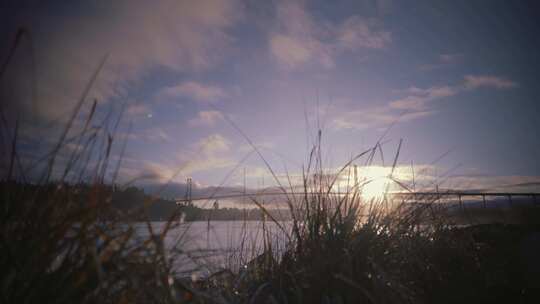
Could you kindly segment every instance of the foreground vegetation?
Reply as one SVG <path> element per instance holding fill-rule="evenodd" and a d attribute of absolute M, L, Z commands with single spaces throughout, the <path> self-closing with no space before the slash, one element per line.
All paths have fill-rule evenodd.
<path fill-rule="evenodd" d="M 342 196 L 332 192 L 338 179 L 350 174 L 351 167 L 360 160 L 369 165 L 380 148 L 380 142 L 350 160 L 336 173 L 324 169 L 321 148 L 321 130 L 307 160 L 302 182 L 303 191 L 288 196 L 296 187 L 286 185 L 268 168 L 285 197 L 293 221 L 286 228 L 254 197 L 249 197 L 253 204 L 287 236 L 284 244 L 275 241 L 269 230 L 262 229 L 263 246 L 257 255 L 238 255 L 232 263 L 244 267 L 230 267 L 203 279 L 192 279 L 177 272 L 174 266 L 185 253 L 182 236 L 175 235 L 173 246 L 165 246 L 165 241 L 180 224 L 181 208 L 170 208 L 166 222 L 158 231 L 152 224 L 154 208 L 162 201 L 157 197 L 141 196 L 124 185 L 120 193 L 127 196 L 119 201 L 108 184 L 115 184 L 122 156 L 115 166 L 111 166 L 111 151 L 118 124 L 104 120 L 92 127 L 97 102 L 93 103 L 86 118 L 80 119 L 80 110 L 87 98 L 87 94 L 104 63 L 105 59 L 92 77 L 58 139 L 33 173 L 26 170 L 18 146 L 18 120 L 9 121 L 4 108 L 0 108 L 1 120 L 3 181 L 1 185 L 0 230 L 0 303 L 340 303 L 515 303 L 533 301 L 540 296 L 539 265 L 537 258 L 540 231 L 539 222 L 533 219 L 526 225 L 506 225 L 496 224 L 462 227 L 455 227 L 433 201 L 388 208 L 384 196 L 370 201 L 362 197 L 362 190 L 369 180 L 351 182 Z M 146 232 L 142 238 L 129 223 L 145 222 Z M 129 203 L 133 199 L 140 204 L 121 209 L 117 203 Z M 65 186 L 67 181 L 75 184 L 86 183 L 83 188 Z M 78 119 L 81 130 L 73 131 L 74 122 Z M 66 150 L 67 144 L 77 144 L 78 149 Z M 252 149 L 262 158 L 256 147 Z"/>
<path fill-rule="evenodd" d="M 240 257 L 234 262 L 246 267 L 231 267 L 206 278 L 195 280 L 177 273 L 173 267 L 182 252 L 182 238 L 171 249 L 165 247 L 165 238 L 178 226 L 182 208 L 171 209 L 164 229 L 156 232 L 151 224 L 152 206 L 161 200 L 143 195 L 143 203 L 136 208 L 119 208 L 119 203 L 134 199 L 135 190 L 110 191 L 111 187 L 98 183 L 81 187 L 69 187 L 61 183 L 27 184 L 2 183 L 1 232 L 1 303 L 53 302 L 58 303 L 192 303 L 455 303 L 459 302 L 482 303 L 526 302 L 540 296 L 539 264 L 535 255 L 538 251 L 540 225 L 535 220 L 522 225 L 493 224 L 461 227 L 453 225 L 435 203 L 407 204 L 388 209 L 383 198 L 367 201 L 361 197 L 362 183 L 351 184 L 346 195 L 335 195 L 330 190 L 336 177 L 323 171 L 316 159 L 304 173 L 304 195 L 289 196 L 287 201 L 292 218 L 291 227 L 275 222 L 288 237 L 284 247 L 273 241 L 270 231 L 263 231 L 263 246 L 255 259 Z M 147 221 L 148 238 L 141 240 L 128 223 Z M 270 222 L 275 220 L 267 209 L 252 196 L 253 202 Z"/>

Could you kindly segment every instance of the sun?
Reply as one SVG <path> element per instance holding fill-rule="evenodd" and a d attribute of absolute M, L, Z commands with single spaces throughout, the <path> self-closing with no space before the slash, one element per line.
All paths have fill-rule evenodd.
<path fill-rule="evenodd" d="M 387 177 L 381 176 L 378 176 L 367 179 L 364 185 L 360 188 L 362 198 L 367 201 L 376 200 L 383 198 L 388 189 L 389 183 L 390 185 L 390 181 Z"/>
<path fill-rule="evenodd" d="M 368 202 L 373 200 L 377 201 L 389 196 L 399 190 L 399 186 L 396 184 L 396 180 L 407 180 L 407 175 L 403 171 L 395 168 L 393 171 L 391 167 L 376 166 L 374 165 L 351 170 L 350 175 L 345 175 L 341 178 L 337 188 L 340 189 L 347 189 L 346 193 L 351 190 L 358 194 L 361 199 Z"/>

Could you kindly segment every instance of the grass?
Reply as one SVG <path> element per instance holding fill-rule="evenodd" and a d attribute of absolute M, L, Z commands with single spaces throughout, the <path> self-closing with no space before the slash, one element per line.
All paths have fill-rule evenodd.
<path fill-rule="evenodd" d="M 111 159 L 111 152 L 121 115 L 115 118 L 108 114 L 102 121 L 96 121 L 97 99 L 90 106 L 87 116 L 81 118 L 81 111 L 87 103 L 88 94 L 106 61 L 105 56 L 89 80 L 72 112 L 68 117 L 57 141 L 52 144 L 50 152 L 25 162 L 29 158 L 19 150 L 21 139 L 18 114 L 13 120 L 6 100 L 0 101 L 0 129 L 2 137 L 2 168 L 6 168 L 0 187 L 2 206 L 0 213 L 0 256 L 1 282 L 0 303 L 79 303 L 176 302 L 184 294 L 192 294 L 188 287 L 174 281 L 171 261 L 175 258 L 174 252 L 166 252 L 164 242 L 167 232 L 175 227 L 179 212 L 174 213 L 161 231 L 155 231 L 147 219 L 146 223 L 148 238 L 135 242 L 136 232 L 130 223 L 145 218 L 147 209 L 156 198 L 148 198 L 143 208 L 129 212 L 120 212 L 111 205 L 112 194 L 105 182 L 107 173 L 113 173 L 110 183 L 114 184 L 122 159 L 113 165 Z M 28 32 L 21 28 L 0 72 L 0 78 L 4 77 L 9 61 L 23 37 L 28 36 Z M 82 121 L 82 126 L 75 128 L 75 121 Z M 75 145 L 77 149 L 68 149 L 69 145 Z"/>
<path fill-rule="evenodd" d="M 339 177 L 323 169 L 319 143 L 313 147 L 304 173 L 303 190 L 292 195 L 294 185 L 289 185 L 287 201 L 293 219 L 290 229 L 282 228 L 288 239 L 285 248 L 273 248 L 280 241 L 266 242 L 262 253 L 243 270 L 207 282 L 206 288 L 222 290 L 228 302 L 237 303 L 486 303 L 527 302 L 539 295 L 540 282 L 532 273 L 538 274 L 536 258 L 523 258 L 524 251 L 539 252 L 530 238 L 537 234 L 540 228 L 538 218 L 530 213 L 538 208 L 528 209 L 529 219 L 517 225 L 493 224 L 463 227 L 455 226 L 445 209 L 438 205 L 435 197 L 420 204 L 402 204 L 388 209 L 385 196 L 368 202 L 362 195 L 362 189 L 369 181 L 351 182 L 344 193 L 336 194 L 333 189 Z M 360 154 L 370 161 L 378 148 L 377 144 L 372 149 Z M 253 203 L 264 210 L 264 205 L 252 196 Z M 350 161 L 340 171 L 345 173 L 354 162 Z M 284 192 L 287 186 L 280 185 Z"/>
<path fill-rule="evenodd" d="M 19 123 L 8 121 L 4 107 L 0 108 L 3 149 L 2 167 L 8 169 L 1 185 L 2 207 L 0 211 L 1 240 L 0 245 L 0 302 L 5 303 L 217 303 L 471 303 L 524 302 L 538 296 L 539 283 L 533 258 L 527 256 L 535 248 L 534 235 L 539 232 L 537 220 L 521 226 L 489 225 L 461 228 L 454 228 L 432 200 L 417 205 L 405 204 L 389 208 L 385 197 L 367 201 L 361 193 L 368 180 L 350 179 L 344 194 L 334 192 L 339 178 L 350 176 L 357 163 L 370 164 L 378 153 L 382 154 L 382 138 L 371 148 L 353 157 L 336 172 L 325 169 L 321 146 L 323 132 L 319 130 L 302 175 L 301 191 L 289 181 L 284 184 L 248 137 L 231 121 L 232 126 L 243 136 L 260 157 L 282 192 L 292 218 L 289 226 L 276 220 L 256 196 L 248 197 L 286 238 L 285 243 L 264 223 L 260 238 L 250 239 L 244 234 L 240 249 L 228 255 L 229 267 L 203 280 L 192 280 L 177 273 L 174 266 L 187 251 L 181 235 L 172 235 L 175 242 L 171 247 L 164 244 L 168 236 L 179 233 L 180 208 L 158 229 L 148 220 L 148 211 L 157 197 L 148 196 L 142 208 L 124 213 L 114 208 L 107 182 L 115 184 L 122 159 L 111 165 L 111 152 L 121 114 L 115 119 L 108 115 L 104 120 L 96 122 L 96 101 L 92 104 L 80 130 L 74 130 L 74 124 L 87 100 L 87 95 L 105 62 L 105 57 L 89 81 L 51 152 L 36 161 L 32 174 L 25 169 L 19 149 Z M 143 223 L 145 230 L 144 239 L 138 239 L 133 222 Z M 80 148 L 65 154 L 67 143 L 76 143 Z M 393 157 L 392 173 L 399 156 L 399 148 Z M 389 178 L 409 190 L 390 174 Z M 30 182 L 27 176 L 40 176 Z M 88 186 L 76 187 L 84 181 Z M 5 63 L 0 73 L 4 75 Z"/>

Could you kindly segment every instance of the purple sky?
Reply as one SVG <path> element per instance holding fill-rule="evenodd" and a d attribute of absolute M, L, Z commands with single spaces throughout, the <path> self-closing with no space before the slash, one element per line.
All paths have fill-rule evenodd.
<path fill-rule="evenodd" d="M 132 126 L 120 174 L 124 181 L 146 173 L 163 182 L 177 172 L 176 182 L 183 182 L 189 175 L 199 185 L 218 185 L 252 149 L 229 121 L 237 125 L 257 146 L 278 174 L 299 175 L 319 125 L 323 131 L 323 144 L 327 169 L 337 168 L 354 154 L 373 145 L 391 124 L 396 122 L 385 137 L 385 165 L 389 165 L 402 137 L 403 143 L 399 161 L 402 179 L 409 180 L 411 163 L 429 179 L 445 180 L 445 187 L 491 189 L 526 183 L 527 187 L 508 187 L 503 189 L 536 189 L 540 181 L 539 86 L 540 17 L 533 1 L 236 1 L 230 0 L 160 1 L 88 1 L 83 4 L 29 1 L 9 1 L 1 7 L 0 54 L 5 59 L 18 26 L 25 25 L 32 37 L 21 42 L 1 81 L 2 95 L 7 101 L 6 113 L 17 113 L 23 120 L 24 144 L 21 149 L 27 160 L 50 148 L 101 59 L 108 53 L 108 59 L 89 95 L 77 123 L 81 127 L 95 97 L 98 101 L 97 122 L 108 114 L 125 109 L 113 149 L 113 158 L 119 156 L 130 122 Z M 242 185 L 244 168 L 248 187 L 272 185 L 269 172 L 253 152 L 225 182 L 230 186 Z M 67 149 L 78 149 L 73 142 Z"/>

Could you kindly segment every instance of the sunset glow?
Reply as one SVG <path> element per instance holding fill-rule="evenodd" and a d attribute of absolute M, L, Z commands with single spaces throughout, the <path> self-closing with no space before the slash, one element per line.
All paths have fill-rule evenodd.
<path fill-rule="evenodd" d="M 537 69 L 538 19 L 523 2 L 495 5 L 448 1 L 436 4 L 419 1 L 345 1 L 337 6 L 327 1 L 255 1 L 232 0 L 170 1 L 119 1 L 100 4 L 90 1 L 81 4 L 19 5 L 15 2 L 1 13 L 5 26 L 0 29 L 3 47 L 0 53 L 6 59 L 13 41 L 19 41 L 2 78 L 5 117 L 14 121 L 17 116 L 25 145 L 21 150 L 21 168 L 33 167 L 31 160 L 50 152 L 92 77 L 103 61 L 73 121 L 72 138 L 86 123 L 87 113 L 93 113 L 88 127 L 101 127 L 114 138 L 109 153 L 112 160 L 123 158 L 118 172 L 104 172 L 108 182 L 114 176 L 121 182 L 133 181 L 149 190 L 169 181 L 177 187 L 167 187 L 168 195 L 183 196 L 188 178 L 204 193 L 212 193 L 212 186 L 222 185 L 228 192 L 238 187 L 257 188 L 277 186 L 266 165 L 278 176 L 301 176 L 306 156 L 321 128 L 324 158 L 335 166 L 381 140 L 371 166 L 388 167 L 402 138 L 402 144 L 396 166 L 418 170 L 418 185 L 436 179 L 453 188 L 488 189 L 507 187 L 521 191 L 532 191 L 540 184 L 538 155 L 537 124 L 539 114 Z M 375 179 L 365 186 L 365 197 L 380 196 L 388 172 L 368 172 L 358 178 Z M 78 142 L 68 142 L 65 154 L 84 149 Z M 15 40 L 20 25 L 29 32 Z M 101 126 L 101 122 L 119 117 L 119 122 Z M 251 143 L 259 147 L 260 153 L 253 153 Z M 58 157 L 58 163 L 67 163 L 66 157 Z M 401 180 L 406 177 L 395 171 L 394 176 Z M 448 171 L 447 177 L 436 176 Z"/>
<path fill-rule="evenodd" d="M 359 191 L 361 191 L 361 196 L 364 201 L 372 201 L 372 200 L 376 201 L 381 199 L 387 194 L 388 188 L 391 182 L 388 178 L 384 177 L 375 177 L 368 180 L 364 185 Z"/>
<path fill-rule="evenodd" d="M 540 296 L 540 0 L 80 0 L 76 1 L 0 0 L 0 159 L 1 303 L 336 303 L 537 303 Z"/>

